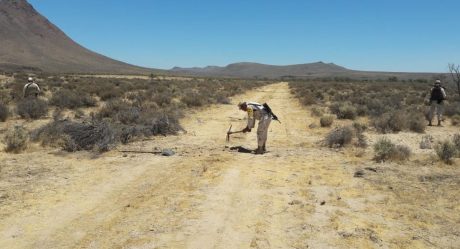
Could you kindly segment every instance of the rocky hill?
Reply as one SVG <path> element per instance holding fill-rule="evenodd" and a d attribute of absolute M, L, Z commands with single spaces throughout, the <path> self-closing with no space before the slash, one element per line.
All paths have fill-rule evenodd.
<path fill-rule="evenodd" d="M 70 38 L 62 31 L 34 9 L 26 0 L 0 0 L 0 70 L 9 71 L 25 70 L 30 71 L 62 72 L 81 73 L 148 73 L 153 71 L 149 69 L 135 66 L 112 59 L 89 50 L 81 46 Z"/>

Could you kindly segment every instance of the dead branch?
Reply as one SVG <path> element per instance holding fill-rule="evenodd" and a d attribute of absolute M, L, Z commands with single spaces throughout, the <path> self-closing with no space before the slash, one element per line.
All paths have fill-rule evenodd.
<path fill-rule="evenodd" d="M 448 65 L 450 73 L 451 76 L 453 80 L 457 87 L 457 90 L 460 97 L 460 65 L 457 65 L 453 63 L 449 63 Z"/>

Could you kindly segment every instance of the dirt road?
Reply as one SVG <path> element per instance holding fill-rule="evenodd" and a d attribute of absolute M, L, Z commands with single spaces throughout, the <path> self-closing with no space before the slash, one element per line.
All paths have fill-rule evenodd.
<path fill-rule="evenodd" d="M 444 193 L 441 187 L 430 189 L 415 179 L 408 188 L 392 165 L 376 169 L 367 156 L 356 157 L 356 151 L 349 149 L 338 151 L 320 147 L 319 143 L 328 129 L 324 128 L 309 129 L 308 125 L 315 122 L 290 93 L 286 82 L 267 86 L 234 98 L 235 103 L 241 100 L 268 101 L 283 123 L 272 122 L 269 132 L 268 153 L 261 156 L 230 151 L 226 146 L 256 147 L 255 132 L 233 136 L 230 143 L 225 143 L 225 134 L 230 124 L 235 128 L 244 128 L 244 114 L 233 105 L 213 106 L 190 115 L 182 123 L 187 133 L 177 136 L 156 138 L 151 141 L 138 142 L 118 149 L 152 151 L 170 147 L 177 152 L 173 157 L 166 157 L 150 154 L 125 153 L 114 151 L 95 158 L 85 152 L 70 154 L 36 147 L 21 155 L 0 154 L 3 163 L 0 173 L 0 248 L 186 248 L 195 249 L 218 248 L 457 248 L 460 244 L 459 217 L 460 205 L 455 193 Z M 356 169 L 371 168 L 364 178 L 353 177 Z M 445 189 L 458 188 L 454 178 Z M 443 168 L 444 172 L 458 173 L 458 168 Z M 420 166 L 421 172 L 429 166 Z"/>

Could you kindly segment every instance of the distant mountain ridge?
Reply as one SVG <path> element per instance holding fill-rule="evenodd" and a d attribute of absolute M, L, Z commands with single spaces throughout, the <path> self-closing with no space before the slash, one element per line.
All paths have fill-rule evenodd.
<path fill-rule="evenodd" d="M 213 77 L 252 78 L 284 79 L 297 78 L 329 78 L 333 77 L 355 79 L 385 79 L 396 77 L 400 79 L 430 79 L 442 75 L 438 73 L 396 72 L 386 72 L 364 71 L 353 70 L 331 63 L 325 63 L 320 61 L 312 63 L 289 65 L 279 66 L 281 65 L 270 65 L 258 63 L 248 62 L 233 63 L 223 67 L 215 66 L 185 68 L 175 67 L 169 70 L 172 74 L 202 77 Z"/>
<path fill-rule="evenodd" d="M 332 63 L 317 62 L 313 63 L 290 65 L 282 66 L 248 62 L 242 62 L 230 64 L 224 67 L 213 66 L 209 66 L 201 68 L 197 67 L 187 68 L 174 67 L 171 71 L 176 73 L 190 75 L 200 75 L 215 76 L 236 77 L 251 78 L 258 77 L 277 78 L 291 76 L 301 77 L 319 73 L 323 74 L 332 73 L 344 73 L 352 70 L 350 70 Z"/>
<path fill-rule="evenodd" d="M 0 0 L 0 69 L 13 71 L 24 70 L 33 70 L 51 72 L 86 73 L 139 73 L 143 74 L 152 72 L 152 69 L 143 68 L 118 61 L 96 53 L 85 48 L 76 43 L 57 27 L 40 14 L 25 0 Z"/>

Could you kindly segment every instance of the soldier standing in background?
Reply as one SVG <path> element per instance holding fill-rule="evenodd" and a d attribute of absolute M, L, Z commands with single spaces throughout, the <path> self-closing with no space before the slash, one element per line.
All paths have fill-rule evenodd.
<path fill-rule="evenodd" d="M 434 85 L 431 89 L 430 93 L 430 97 L 429 101 L 430 105 L 429 118 L 429 122 L 428 126 L 432 126 L 432 120 L 434 116 L 435 112 L 436 113 L 438 122 L 437 126 L 441 126 L 442 117 L 444 109 L 444 100 L 447 98 L 446 93 L 444 87 L 441 86 L 441 82 L 440 80 L 436 80 Z"/>
<path fill-rule="evenodd" d="M 32 77 L 29 77 L 28 79 L 28 83 L 25 84 L 23 90 L 23 98 L 37 98 L 41 90 L 40 89 L 38 85 L 38 84 L 35 83 Z"/>

